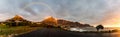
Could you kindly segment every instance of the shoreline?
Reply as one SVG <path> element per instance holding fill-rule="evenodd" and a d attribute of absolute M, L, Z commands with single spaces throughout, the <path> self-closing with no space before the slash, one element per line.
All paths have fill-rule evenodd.
<path fill-rule="evenodd" d="M 120 30 L 118 30 L 114 29 L 114 30 L 102 31 L 81 31 L 83 32 L 78 31 L 74 31 L 66 30 L 67 31 L 80 33 L 114 33 L 120 31 Z"/>

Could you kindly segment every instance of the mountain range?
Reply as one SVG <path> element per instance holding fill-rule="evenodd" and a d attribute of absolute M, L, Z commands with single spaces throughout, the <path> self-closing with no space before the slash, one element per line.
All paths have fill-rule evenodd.
<path fill-rule="evenodd" d="M 19 15 L 15 15 L 17 16 L 12 17 L 14 18 L 8 19 L 6 21 L 2 22 L 0 22 L 2 25 L 3 23 L 6 24 L 7 22 L 8 25 L 17 26 L 31 25 L 36 26 L 40 26 L 42 25 L 49 26 L 47 25 L 52 26 L 67 27 L 93 27 L 88 24 L 83 24 L 78 22 L 74 22 L 62 19 L 58 19 L 51 16 L 50 16 L 46 18 L 42 21 L 38 22 L 35 22 L 29 21 L 23 18 Z"/>

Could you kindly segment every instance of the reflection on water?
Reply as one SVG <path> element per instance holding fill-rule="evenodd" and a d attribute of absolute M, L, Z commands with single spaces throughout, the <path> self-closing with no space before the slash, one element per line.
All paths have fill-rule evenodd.
<path fill-rule="evenodd" d="M 110 33 L 79 33 L 78 35 L 82 37 L 120 37 L 120 31 L 116 32 Z M 106 28 L 104 30 L 118 29 L 119 31 L 120 28 Z"/>
<path fill-rule="evenodd" d="M 120 37 L 120 30 L 119 32 L 111 33 L 111 36 L 114 37 Z"/>
<path fill-rule="evenodd" d="M 105 37 L 120 37 L 120 29 L 119 27 L 115 27 L 113 28 L 107 28 L 110 29 L 118 29 L 119 31 L 114 33 L 106 33 L 103 35 L 108 35 Z"/>
<path fill-rule="evenodd" d="M 112 33 L 90 33 L 89 35 L 89 33 L 86 35 L 93 37 L 120 37 L 120 31 Z M 108 29 L 120 29 L 120 28 L 105 28 Z"/>
<path fill-rule="evenodd" d="M 79 36 L 84 37 L 120 37 L 120 32 L 117 32 L 113 33 L 80 33 Z"/>

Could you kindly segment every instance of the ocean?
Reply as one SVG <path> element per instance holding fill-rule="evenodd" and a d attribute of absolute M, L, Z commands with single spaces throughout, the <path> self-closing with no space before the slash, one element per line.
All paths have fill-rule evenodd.
<path fill-rule="evenodd" d="M 118 30 L 118 32 L 108 33 L 77 33 L 78 36 L 85 37 L 120 37 L 120 28 L 118 27 L 106 27 L 103 29 L 99 31 L 103 31 L 114 30 Z M 85 31 L 96 31 L 96 29 L 92 27 L 88 27 L 86 28 L 82 28 L 78 29 L 77 27 L 77 29 L 73 28 L 72 31 L 76 31 L 75 30 L 80 32 Z"/>

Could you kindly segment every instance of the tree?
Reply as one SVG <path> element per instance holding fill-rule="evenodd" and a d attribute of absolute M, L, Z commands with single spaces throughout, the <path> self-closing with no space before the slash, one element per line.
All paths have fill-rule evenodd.
<path fill-rule="evenodd" d="M 104 28 L 101 24 L 97 26 L 96 27 L 97 31 L 99 31 L 99 29 L 104 29 Z"/>

